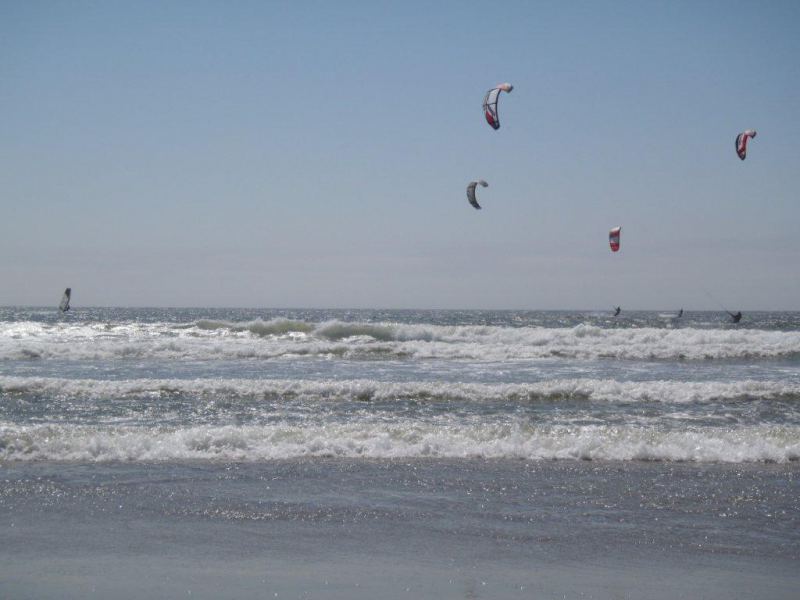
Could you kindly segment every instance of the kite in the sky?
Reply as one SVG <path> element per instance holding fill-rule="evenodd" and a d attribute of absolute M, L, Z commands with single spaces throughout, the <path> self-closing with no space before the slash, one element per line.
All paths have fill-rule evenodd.
<path fill-rule="evenodd" d="M 609 242 L 612 253 L 619 251 L 620 247 L 621 227 L 616 227 L 611 229 L 609 233 Z"/>
<path fill-rule="evenodd" d="M 749 129 L 737 135 L 735 145 L 737 154 L 741 160 L 745 160 L 747 151 L 747 144 L 749 139 L 756 137 L 757 133 L 755 130 Z"/>
<path fill-rule="evenodd" d="M 483 187 L 488 187 L 488 183 L 483 180 L 479 180 L 470 182 L 467 187 L 467 197 L 469 202 L 473 207 L 477 209 L 482 209 L 477 200 L 475 192 L 477 184 Z"/>
<path fill-rule="evenodd" d="M 502 83 L 488 91 L 485 96 L 483 103 L 483 108 L 485 117 L 489 125 L 495 130 L 499 129 L 500 125 L 498 113 L 498 103 L 500 92 L 504 91 L 509 94 L 513 89 L 513 85 L 509 83 Z"/>

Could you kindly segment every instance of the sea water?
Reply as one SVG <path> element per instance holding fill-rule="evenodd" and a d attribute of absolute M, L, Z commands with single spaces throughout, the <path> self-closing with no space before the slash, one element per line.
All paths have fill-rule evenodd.
<path fill-rule="evenodd" d="M 617 318 L 601 313 L 481 311 L 365 311 L 152 309 L 81 309 L 62 315 L 51 310 L 1 309 L 0 316 L 0 456 L 1 461 L 165 461 L 181 459 L 255 461 L 313 456 L 358 458 L 484 458 L 645 460 L 742 463 L 761 462 L 787 463 L 800 458 L 800 313 L 753 313 L 737 326 L 718 313 L 686 313 L 679 319 L 652 313 L 625 313 Z"/>
<path fill-rule="evenodd" d="M 0 315 L 0 523 L 6 561 L 0 579 L 16 595 L 52 595 L 54 589 L 21 566 L 75 560 L 76 551 L 94 565 L 98 556 L 131 557 L 117 530 L 120 523 L 137 523 L 126 541 L 148 547 L 158 538 L 166 558 L 190 560 L 238 551 L 248 568 L 231 597 L 258 596 L 264 586 L 240 587 L 257 579 L 250 561 L 265 556 L 282 567 L 269 576 L 275 591 L 300 597 L 391 597 L 416 588 L 416 596 L 525 597 L 527 592 L 623 597 L 645 587 L 648 597 L 694 596 L 697 586 L 653 588 L 650 568 L 629 574 L 636 585 L 603 591 L 586 572 L 557 575 L 552 561 L 574 560 L 600 568 L 609 560 L 628 565 L 645 556 L 669 580 L 668 571 L 703 563 L 731 576 L 701 589 L 709 598 L 748 589 L 764 597 L 790 597 L 799 579 L 791 565 L 800 558 L 798 462 L 800 455 L 800 313 L 747 313 L 738 325 L 723 313 L 588 312 L 514 311 L 151 309 L 78 308 L 62 314 L 50 309 L 1 308 Z M 121 597 L 142 591 L 118 564 L 115 586 L 96 574 L 95 589 Z M 382 558 L 395 579 L 365 576 L 357 567 Z M 152 593 L 184 592 L 198 572 L 183 578 L 171 570 L 174 587 L 154 587 Z M 526 580 L 530 565 L 551 564 L 550 579 Z M 77 545 L 62 527 L 89 532 Z M 339 584 L 335 591 L 325 586 L 320 571 Z M 772 589 L 756 576 L 769 570 Z M 138 565 L 154 573 L 165 563 Z M 66 588 L 77 596 L 92 587 L 85 587 Z"/>

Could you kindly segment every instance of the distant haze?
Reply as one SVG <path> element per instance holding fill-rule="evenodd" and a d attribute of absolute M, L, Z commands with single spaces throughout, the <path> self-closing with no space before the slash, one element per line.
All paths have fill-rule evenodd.
<path fill-rule="evenodd" d="M 65 287 L 73 287 L 73 305 L 578 309 L 582 308 L 679 309 L 800 309 L 800 2 L 646 2 L 545 3 L 413 2 L 2 2 L 0 8 L 0 305 L 57 305 Z M 481 101 L 487 89 L 507 80 L 514 91 L 500 96 L 500 130 L 491 130 L 482 117 Z M 743 162 L 736 157 L 733 139 L 747 127 L 758 131 Z M 480 212 L 466 203 L 466 184 L 484 178 L 490 187 L 478 189 Z M 622 251 L 609 252 L 608 230 L 622 225 Z"/>

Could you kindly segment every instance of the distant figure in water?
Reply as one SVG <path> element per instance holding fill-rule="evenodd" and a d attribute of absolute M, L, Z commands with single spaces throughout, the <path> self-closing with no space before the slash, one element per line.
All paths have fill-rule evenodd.
<path fill-rule="evenodd" d="M 615 315 L 615 317 L 619 315 L 621 311 L 621 307 L 619 306 L 615 308 L 614 317 Z"/>
<path fill-rule="evenodd" d="M 678 313 L 677 316 L 677 318 L 681 318 L 683 314 L 683 309 L 681 308 Z"/>
<path fill-rule="evenodd" d="M 69 303 L 70 305 L 71 293 L 71 288 L 66 288 L 63 295 L 59 305 L 59 309 L 63 312 L 67 312 L 70 308 Z"/>
<path fill-rule="evenodd" d="M 735 314 L 728 311 L 732 319 L 733 324 L 734 323 L 739 323 L 742 317 L 742 313 L 740 311 L 736 313 Z"/>

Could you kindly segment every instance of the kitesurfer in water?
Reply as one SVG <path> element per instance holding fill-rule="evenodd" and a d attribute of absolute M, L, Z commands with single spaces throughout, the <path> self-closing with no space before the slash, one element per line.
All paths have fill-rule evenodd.
<path fill-rule="evenodd" d="M 615 317 L 619 315 L 621 311 L 621 307 L 619 306 L 615 308 L 614 317 L 615 315 Z"/>
<path fill-rule="evenodd" d="M 739 323 L 742 317 L 742 313 L 739 311 L 736 313 L 731 313 L 729 310 L 728 313 L 731 317 L 733 323 Z"/>
<path fill-rule="evenodd" d="M 677 316 L 677 318 L 681 318 L 683 314 L 683 308 L 681 308 L 678 313 Z"/>

